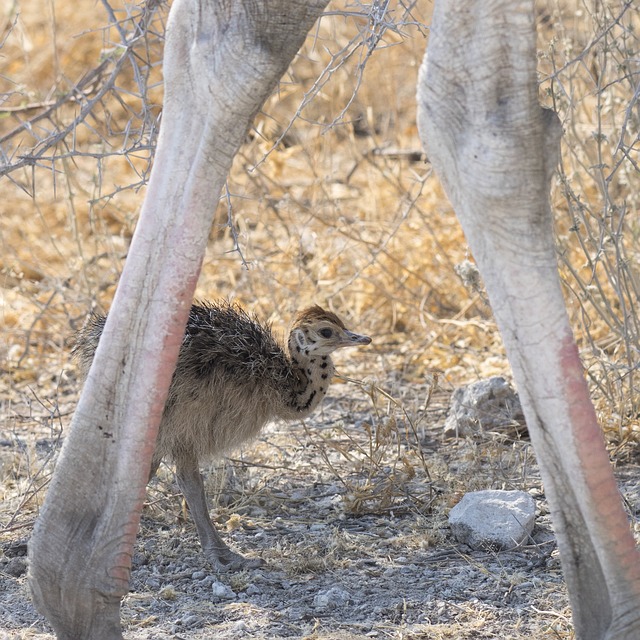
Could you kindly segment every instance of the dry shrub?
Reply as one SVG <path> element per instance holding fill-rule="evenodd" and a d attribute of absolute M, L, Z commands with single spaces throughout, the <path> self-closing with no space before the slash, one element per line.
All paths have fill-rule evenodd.
<path fill-rule="evenodd" d="M 415 415 L 410 414 L 404 404 L 396 400 L 373 383 L 359 384 L 369 397 L 372 409 L 370 419 L 361 421 L 355 429 L 339 423 L 331 429 L 308 435 L 326 465 L 346 489 L 342 497 L 344 512 L 355 516 L 367 513 L 397 513 L 410 509 L 422 513 L 428 513 L 436 493 L 431 484 L 429 465 L 422 447 L 422 436 L 420 422 L 425 419 L 433 394 L 437 388 L 439 380 L 435 377 L 426 393 L 424 404 Z"/>

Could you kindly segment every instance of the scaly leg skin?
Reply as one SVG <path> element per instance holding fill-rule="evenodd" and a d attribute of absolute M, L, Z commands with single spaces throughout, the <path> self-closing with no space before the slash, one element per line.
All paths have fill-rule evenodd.
<path fill-rule="evenodd" d="M 261 558 L 250 559 L 232 551 L 225 543 L 217 532 L 211 520 L 206 502 L 203 480 L 199 470 L 195 456 L 183 456 L 176 463 L 176 470 L 178 485 L 186 500 L 197 529 L 202 548 L 208 561 L 217 572 L 231 572 L 249 569 L 255 569 L 265 564 Z"/>

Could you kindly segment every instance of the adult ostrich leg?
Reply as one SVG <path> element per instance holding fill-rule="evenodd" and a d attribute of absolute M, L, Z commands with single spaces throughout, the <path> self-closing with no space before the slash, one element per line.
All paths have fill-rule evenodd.
<path fill-rule="evenodd" d="M 557 273 L 548 196 L 550 179 L 559 157 L 560 126 L 555 115 L 539 107 L 536 77 L 536 42 L 533 0 L 438 0 L 434 12 L 427 58 L 422 66 L 418 92 L 420 132 L 431 161 L 461 221 L 484 280 L 516 380 L 550 505 L 572 606 L 577 637 L 583 640 L 637 640 L 640 636 L 640 560 L 614 480 L 568 320 Z"/>
<path fill-rule="evenodd" d="M 136 232 L 100 344 L 29 545 L 29 583 L 38 609 L 47 616 L 60 639 L 120 639 L 119 602 L 128 589 L 132 549 L 139 522 L 157 429 L 182 338 L 218 197 L 234 156 L 253 117 L 285 71 L 327 1 L 323 0 L 266 0 L 262 2 L 231 0 L 175 0 L 170 14 L 165 51 L 165 103 L 155 163 Z"/>

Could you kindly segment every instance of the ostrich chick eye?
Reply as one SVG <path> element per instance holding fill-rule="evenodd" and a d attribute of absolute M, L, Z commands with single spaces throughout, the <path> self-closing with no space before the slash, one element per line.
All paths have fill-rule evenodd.
<path fill-rule="evenodd" d="M 325 338 L 331 338 L 333 334 L 333 333 L 332 329 L 328 328 L 324 328 L 319 331 L 320 335 Z"/>

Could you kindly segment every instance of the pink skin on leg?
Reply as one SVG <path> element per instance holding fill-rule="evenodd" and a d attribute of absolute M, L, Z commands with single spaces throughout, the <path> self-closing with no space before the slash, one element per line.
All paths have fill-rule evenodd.
<path fill-rule="evenodd" d="M 578 457 L 583 469 L 589 471 L 584 473 L 585 484 L 589 493 L 588 508 L 592 509 L 593 517 L 585 519 L 592 530 L 591 534 L 602 542 L 600 548 L 602 568 L 612 588 L 617 589 L 620 594 L 627 593 L 640 597 L 640 553 L 631 532 L 628 519 L 622 507 L 618 490 L 605 447 L 604 440 L 588 390 L 583 368 L 573 336 L 568 335 L 563 340 L 560 352 L 560 364 L 564 386 L 563 395 L 569 402 L 569 415 Z M 607 575 L 609 566 L 616 566 L 617 570 L 613 575 Z"/>

